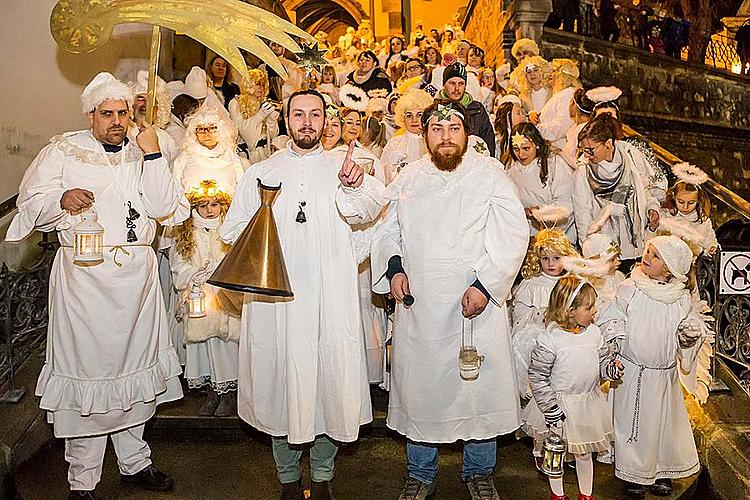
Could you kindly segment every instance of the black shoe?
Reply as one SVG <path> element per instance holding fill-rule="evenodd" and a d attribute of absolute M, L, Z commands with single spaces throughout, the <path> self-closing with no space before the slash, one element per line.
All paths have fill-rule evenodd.
<path fill-rule="evenodd" d="M 653 485 L 651 485 L 651 491 L 654 495 L 659 496 L 668 496 L 672 494 L 672 480 L 668 478 L 664 478 L 662 479 L 657 479 Z"/>
<path fill-rule="evenodd" d="M 71 490 L 69 494 L 69 499 L 88 500 L 95 500 L 96 497 L 93 490 L 89 491 L 75 490 Z"/>
<path fill-rule="evenodd" d="M 169 491 L 173 489 L 174 484 L 171 478 L 151 465 L 133 475 L 128 475 L 120 474 L 121 482 L 132 485 L 144 490 L 153 491 Z"/>
<path fill-rule="evenodd" d="M 644 485 L 634 483 L 625 481 L 624 484 L 624 491 L 628 498 L 633 499 L 644 499 L 646 495 L 646 489 Z"/>
<path fill-rule="evenodd" d="M 305 500 L 300 479 L 295 482 L 289 483 L 282 483 L 281 493 L 280 500 Z"/>
<path fill-rule="evenodd" d="M 310 500 L 335 500 L 332 493 L 330 481 L 317 482 L 313 481 L 311 484 L 311 495 Z"/>
<path fill-rule="evenodd" d="M 200 408 L 198 412 L 199 416 L 213 416 L 216 410 L 219 405 L 220 399 L 218 394 L 209 387 L 207 390 L 207 394 L 206 399 L 203 404 Z"/>

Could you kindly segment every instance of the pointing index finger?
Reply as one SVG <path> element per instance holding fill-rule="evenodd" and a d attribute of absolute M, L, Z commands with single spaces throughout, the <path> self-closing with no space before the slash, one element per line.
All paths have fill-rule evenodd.
<path fill-rule="evenodd" d="M 349 164 L 351 161 L 351 159 L 355 145 L 355 140 L 352 140 L 349 144 L 349 146 L 342 167 L 343 170 L 345 175 L 348 175 L 350 169 L 348 168 L 347 168 Z"/>

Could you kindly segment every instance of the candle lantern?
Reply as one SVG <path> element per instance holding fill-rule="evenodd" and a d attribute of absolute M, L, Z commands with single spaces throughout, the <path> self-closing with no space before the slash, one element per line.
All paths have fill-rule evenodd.
<path fill-rule="evenodd" d="M 77 263 L 91 263 L 103 261 L 103 243 L 104 229 L 98 222 L 98 217 L 96 212 L 92 207 L 81 214 L 82 220 L 74 229 L 73 234 L 74 243 L 73 248 L 73 260 Z"/>
<path fill-rule="evenodd" d="M 557 434 L 554 430 L 550 429 L 549 433 L 543 443 L 543 449 L 542 472 L 551 477 L 561 477 L 563 474 L 563 468 L 564 458 L 567 452 L 567 444 L 563 437 Z"/>
<path fill-rule="evenodd" d="M 199 286 L 194 285 L 188 297 L 188 318 L 200 318 L 206 316 L 206 311 L 205 294 Z"/>
<path fill-rule="evenodd" d="M 462 320 L 461 337 L 461 347 L 459 353 L 459 374 L 462 379 L 468 381 L 472 381 L 478 378 L 481 365 L 484 360 L 484 356 L 479 354 L 477 347 L 474 345 L 473 322 L 470 322 L 471 326 L 470 331 L 470 338 L 468 344 L 466 343 L 464 329 L 465 320 Z"/>

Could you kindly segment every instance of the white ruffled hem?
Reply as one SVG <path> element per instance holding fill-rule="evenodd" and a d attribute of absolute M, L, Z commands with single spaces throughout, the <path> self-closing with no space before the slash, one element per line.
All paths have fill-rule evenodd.
<path fill-rule="evenodd" d="M 50 412 L 69 410 L 80 412 L 81 416 L 107 413 L 114 410 L 129 411 L 135 403 L 146 403 L 156 401 L 158 395 L 164 393 L 167 389 L 166 381 L 178 376 L 182 370 L 174 348 L 170 347 L 160 351 L 156 362 L 149 367 L 117 378 L 93 380 L 78 379 L 55 375 L 53 366 L 49 363 L 44 364 L 38 380 L 35 394 L 41 397 L 40 408 Z"/>

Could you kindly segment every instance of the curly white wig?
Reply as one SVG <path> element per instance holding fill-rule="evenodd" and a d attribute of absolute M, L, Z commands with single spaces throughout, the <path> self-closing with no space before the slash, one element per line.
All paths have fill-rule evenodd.
<path fill-rule="evenodd" d="M 238 130 L 235 124 L 227 119 L 212 106 L 204 104 L 186 120 L 186 129 L 183 140 L 182 149 L 185 150 L 199 145 L 195 130 L 199 126 L 208 126 L 215 125 L 217 128 L 217 138 L 219 145 L 228 150 L 233 150 L 235 146 L 237 138 Z"/>
<path fill-rule="evenodd" d="M 394 121 L 400 128 L 405 129 L 405 118 L 404 116 L 406 111 L 423 111 L 433 103 L 434 99 L 428 92 L 420 89 L 412 88 L 399 98 L 396 104 L 394 115 Z"/>

